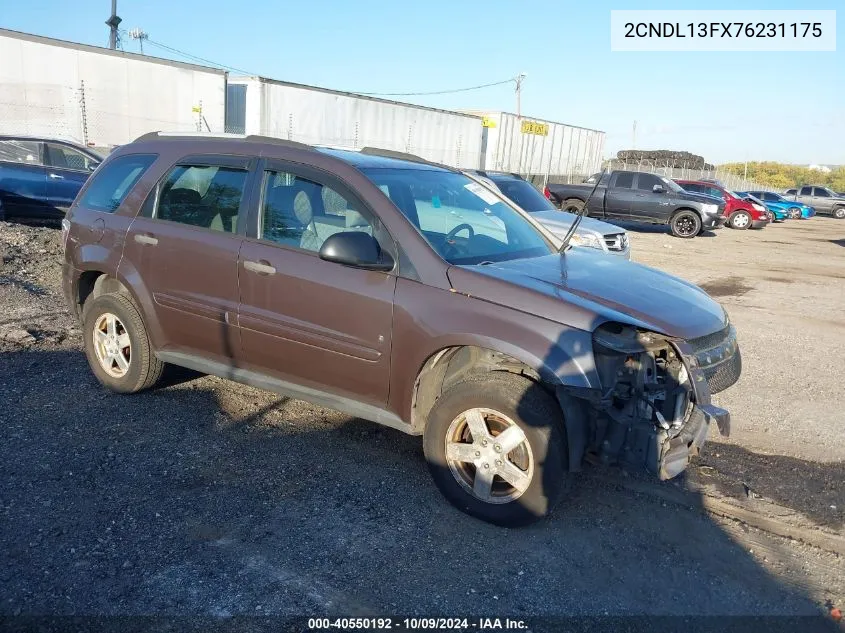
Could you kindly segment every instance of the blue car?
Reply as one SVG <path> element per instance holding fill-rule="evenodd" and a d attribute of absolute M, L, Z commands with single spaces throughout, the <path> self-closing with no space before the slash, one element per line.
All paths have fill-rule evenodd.
<path fill-rule="evenodd" d="M 90 175 L 103 160 L 101 156 L 86 147 L 66 141 L 46 138 L 0 136 L 0 218 L 61 219 Z"/>
<path fill-rule="evenodd" d="M 801 218 L 806 219 L 812 217 L 816 214 L 813 208 L 798 202 L 785 198 L 779 194 L 773 192 L 761 191 L 749 191 L 744 193 L 750 195 L 762 201 L 770 212 L 771 211 L 777 219 L 781 216 L 786 215 L 782 219 L 790 218 L 795 219 Z"/>

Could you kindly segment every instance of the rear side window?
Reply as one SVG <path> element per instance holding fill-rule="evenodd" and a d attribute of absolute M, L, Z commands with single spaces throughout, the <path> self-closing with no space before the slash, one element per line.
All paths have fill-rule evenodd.
<path fill-rule="evenodd" d="M 621 172 L 617 174 L 616 181 L 614 186 L 618 188 L 624 188 L 629 189 L 633 188 L 634 176 L 634 172 Z"/>
<path fill-rule="evenodd" d="M 2 140 L 0 143 L 0 161 L 36 165 L 40 165 L 41 161 L 39 155 L 39 143 L 34 141 L 20 140 Z"/>
<path fill-rule="evenodd" d="M 156 159 L 157 155 L 138 154 L 122 156 L 106 163 L 100 171 L 94 175 L 92 180 L 80 199 L 79 205 L 86 208 L 107 213 L 115 212 L 136 183 Z"/>
<path fill-rule="evenodd" d="M 691 183 L 681 183 L 682 188 L 689 192 L 698 193 L 702 193 L 702 188 L 700 185 Z"/>
<path fill-rule="evenodd" d="M 168 175 L 161 188 L 155 218 L 217 231 L 235 233 L 237 229 L 238 216 L 248 172 L 246 170 L 214 165 L 176 165 Z"/>
<path fill-rule="evenodd" d="M 800 195 L 805 196 L 811 196 L 812 194 L 812 188 L 810 187 L 802 187 L 800 191 Z"/>

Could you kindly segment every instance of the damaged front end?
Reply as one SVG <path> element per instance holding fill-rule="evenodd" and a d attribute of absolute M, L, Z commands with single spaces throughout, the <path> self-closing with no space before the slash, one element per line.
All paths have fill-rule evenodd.
<path fill-rule="evenodd" d="M 616 323 L 607 323 L 596 329 L 593 335 L 593 353 L 602 388 L 598 390 L 561 387 L 557 392 L 564 411 L 570 447 L 570 464 L 574 456 L 573 449 L 589 459 L 607 464 L 617 463 L 645 468 L 663 480 L 672 478 L 684 471 L 692 457 L 698 455 L 706 439 L 711 421 L 716 423 L 722 436 L 730 433 L 730 414 L 711 403 L 711 381 L 718 373 L 718 386 L 713 382 L 714 391 L 724 389 L 738 379 L 741 363 L 734 330 L 729 324 L 723 331 L 690 342 Z M 728 367 L 732 380 L 724 379 Z"/>

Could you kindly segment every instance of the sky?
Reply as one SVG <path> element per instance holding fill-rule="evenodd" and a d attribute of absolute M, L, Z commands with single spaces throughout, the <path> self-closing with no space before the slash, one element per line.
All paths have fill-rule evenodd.
<path fill-rule="evenodd" d="M 837 52 L 610 52 L 610 9 L 801 9 L 804 0 L 746 0 L 741 6 L 722 0 L 659 2 L 621 0 L 592 2 L 475 0 L 378 1 L 374 0 L 240 0 L 117 0 L 122 29 L 142 28 L 149 36 L 144 53 L 189 61 L 153 42 L 256 75 L 342 90 L 373 93 L 422 92 L 455 89 L 502 81 L 523 73 L 522 115 L 607 131 L 606 156 L 631 147 L 633 123 L 637 120 L 636 149 L 666 149 L 691 151 L 715 163 L 768 160 L 801 164 L 845 164 L 845 40 L 839 34 Z M 0 27 L 100 46 L 107 46 L 110 0 L 0 0 Z M 451 94 L 389 98 L 448 109 L 516 110 L 513 84 Z M 837 34 L 845 33 L 845 7 L 840 0 L 814 0 L 812 9 L 842 9 L 837 16 Z M 124 37 L 124 50 L 138 52 L 138 42 Z"/>

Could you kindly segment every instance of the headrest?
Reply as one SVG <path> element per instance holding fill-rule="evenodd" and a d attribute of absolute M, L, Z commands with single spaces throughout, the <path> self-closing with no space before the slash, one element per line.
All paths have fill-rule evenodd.
<path fill-rule="evenodd" d="M 298 221 L 303 225 L 307 225 L 311 223 L 313 216 L 312 206 L 309 195 L 304 191 L 300 191 L 296 193 L 293 202 L 293 211 Z"/>
<path fill-rule="evenodd" d="M 172 204 L 201 204 L 201 196 L 196 190 L 184 188 L 174 188 L 169 191 L 166 196 L 166 201 Z"/>
<path fill-rule="evenodd" d="M 346 213 L 346 228 L 360 227 L 364 227 L 369 226 L 369 222 L 365 219 L 363 215 L 357 211 L 351 209 L 347 209 L 345 213 Z"/>

